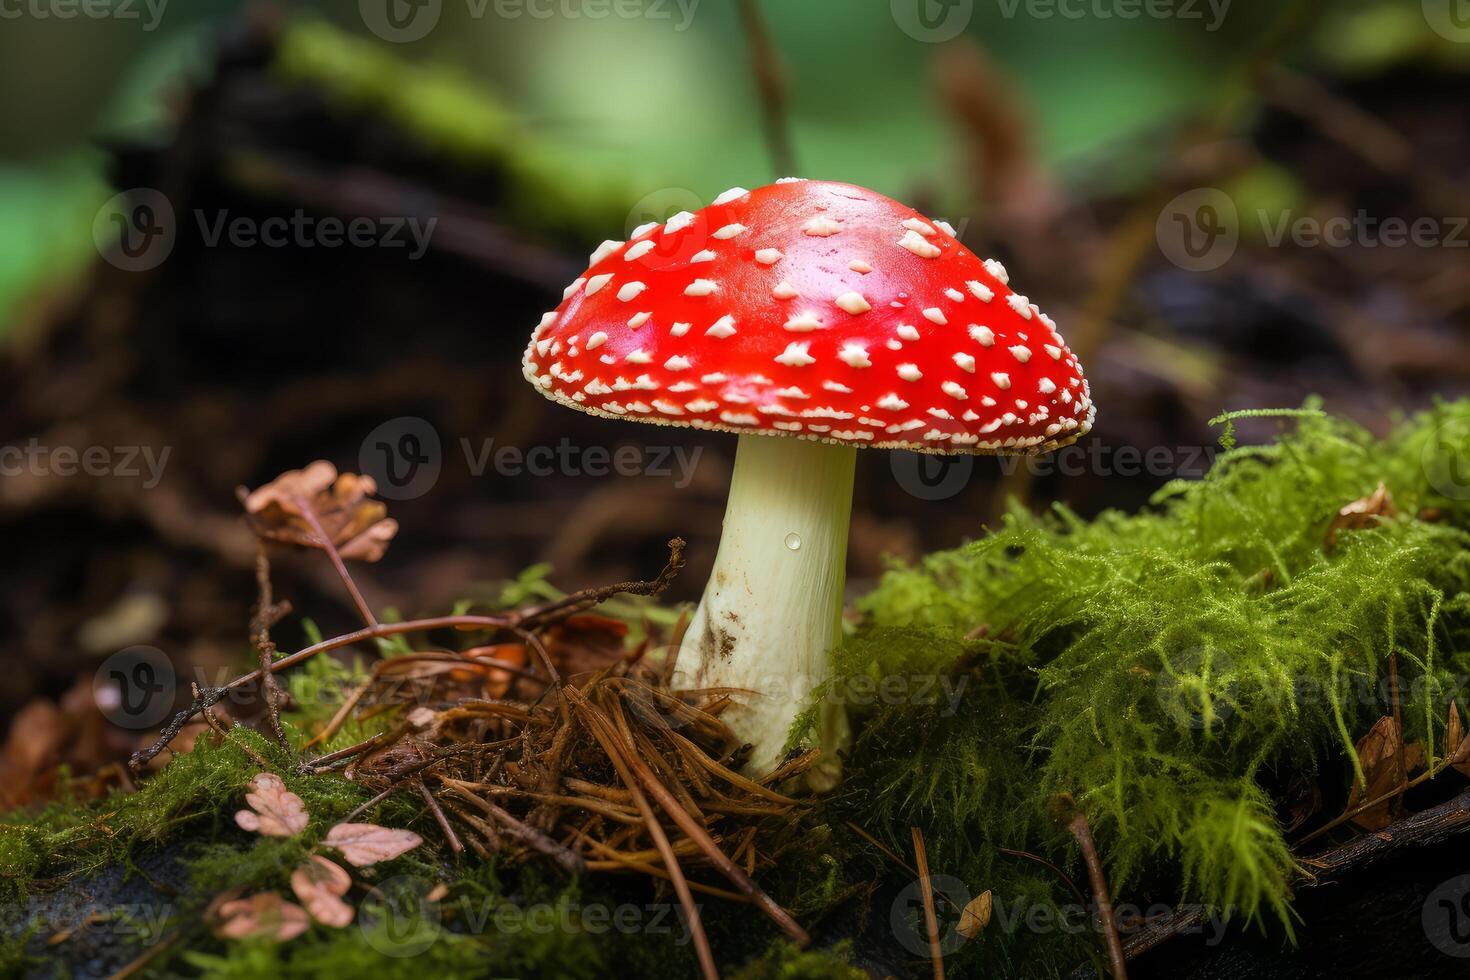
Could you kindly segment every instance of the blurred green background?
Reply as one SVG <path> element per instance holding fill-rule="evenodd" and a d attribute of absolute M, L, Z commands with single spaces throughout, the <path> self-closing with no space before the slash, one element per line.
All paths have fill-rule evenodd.
<path fill-rule="evenodd" d="M 705 198 L 732 184 L 756 184 L 771 171 L 734 0 L 648 0 L 641 16 L 591 16 L 600 0 L 445 0 L 436 27 L 420 40 L 388 45 L 397 56 L 450 68 L 505 99 L 534 132 L 639 190 L 681 186 Z M 169 90 L 206 69 L 215 32 L 243 6 L 221 0 L 172 0 L 156 19 L 142 0 L 119 0 L 112 18 L 14 16 L 0 22 L 0 311 L 10 310 L 36 278 L 66 272 L 92 249 L 88 218 L 111 194 L 102 179 L 103 147 L 110 137 L 165 131 Z M 965 29 L 1016 82 L 1034 120 L 1041 158 L 1082 182 L 1108 186 L 1140 177 L 1166 149 L 1163 127 L 1171 120 L 1219 107 L 1230 92 L 1224 83 L 1285 8 L 1242 0 L 1212 9 L 1204 0 L 1179 4 L 1180 17 L 1071 16 L 1020 0 L 960 0 L 952 10 L 936 4 L 935 14 L 968 15 Z M 921 179 L 939 180 L 958 154 L 934 92 L 932 67 L 937 45 L 903 30 L 903 0 L 804 0 L 763 5 L 788 75 L 795 149 L 803 175 L 851 181 L 894 192 Z M 1416 2 L 1337 3 L 1332 34 L 1318 40 L 1331 56 L 1365 62 L 1396 55 L 1432 37 Z M 320 17 L 353 34 L 374 38 L 357 3 L 284 4 L 288 17 Z M 8 0 L 18 10 L 56 0 Z M 1070 12 L 1090 11 L 1075 0 Z"/>

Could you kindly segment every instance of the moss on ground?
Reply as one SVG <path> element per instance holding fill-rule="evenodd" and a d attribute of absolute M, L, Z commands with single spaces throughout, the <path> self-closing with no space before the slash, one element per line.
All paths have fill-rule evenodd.
<path fill-rule="evenodd" d="M 1429 758 L 1440 756 L 1447 711 L 1470 671 L 1470 484 L 1456 468 L 1470 447 L 1470 403 L 1458 401 L 1406 420 L 1386 440 L 1310 409 L 1283 420 L 1284 433 L 1271 445 L 1235 447 L 1231 433 L 1205 480 L 1169 484 L 1141 514 L 1108 513 L 1087 522 L 1060 505 L 1040 517 L 1013 510 L 999 529 L 976 543 L 891 570 L 860 606 L 864 624 L 839 652 L 835 693 L 856 704 L 858 732 L 844 785 L 828 807 L 830 819 L 851 818 L 903 852 L 913 824 L 925 830 L 931 865 L 1005 901 L 1025 897 L 1055 905 L 1068 900 L 1056 877 L 1034 862 L 1000 853 L 998 847 L 1036 852 L 1084 879 L 1071 839 L 1050 817 L 1056 795 L 1070 793 L 1091 821 L 1116 895 L 1201 903 L 1224 914 L 1290 933 L 1294 861 L 1272 799 L 1295 774 L 1345 788 L 1358 767 L 1352 743 L 1388 710 L 1387 667 L 1391 653 L 1398 657 L 1406 741 L 1421 741 Z M 1068 949 L 1065 938 L 1019 930 L 1011 937 L 994 931 L 959 954 L 1012 962 Z M 1399 515 L 1326 541 L 1339 507 L 1372 494 L 1382 481 L 1391 493 Z M 881 677 L 942 678 L 959 667 L 933 704 L 871 695 Z"/>
<path fill-rule="evenodd" d="M 984 936 L 947 953 L 954 975 L 1059 974 L 1100 951 L 1092 931 L 1023 924 L 1037 909 L 1064 916 L 1071 897 L 1056 872 L 999 848 L 1029 851 L 1083 881 L 1076 849 L 1052 819 L 1054 797 L 1068 792 L 1091 821 L 1118 898 L 1195 902 L 1288 934 L 1295 863 L 1275 803 L 1293 776 L 1345 788 L 1357 766 L 1351 745 L 1386 709 L 1386 663 L 1397 655 L 1407 737 L 1441 756 L 1445 710 L 1470 674 L 1470 481 L 1454 468 L 1470 445 L 1470 402 L 1455 402 L 1404 421 L 1386 440 L 1310 410 L 1285 420 L 1275 443 L 1226 449 L 1204 480 L 1167 486 L 1144 512 L 1085 521 L 1060 506 L 1039 517 L 1016 511 L 981 541 L 892 570 L 860 606 L 864 619 L 838 652 L 833 694 L 847 701 L 856 730 L 843 786 L 820 806 L 807 840 L 761 877 L 777 898 L 808 919 L 874 922 L 877 946 L 913 962 L 923 960 L 889 925 L 919 918 L 911 877 L 848 825 L 853 821 L 907 860 L 912 825 L 923 829 L 931 866 L 962 899 L 991 888 L 996 911 Z M 0 907 L 12 910 L 147 852 L 174 853 L 186 882 L 169 925 L 181 938 L 150 962 L 147 973 L 345 977 L 415 975 L 687 976 L 694 962 L 680 922 L 649 927 L 650 905 L 673 906 L 640 883 L 604 875 L 569 882 L 546 871 L 413 851 L 368 875 L 371 893 L 354 893 L 363 927 L 311 930 L 285 946 L 218 942 L 198 922 L 208 899 L 234 885 L 280 889 L 318 835 L 369 796 L 345 778 L 291 776 L 290 759 L 256 733 L 236 728 L 226 742 L 177 757 L 135 793 L 9 815 L 0 820 Z M 859 977 L 844 946 L 802 953 L 780 942 L 749 907 L 705 903 L 712 944 L 743 980 Z M 312 826 L 297 840 L 260 839 L 237 831 L 231 818 L 257 765 L 244 748 L 268 758 L 312 812 Z M 1383 482 L 1398 513 L 1326 544 L 1336 512 Z M 349 684 L 359 672 L 321 657 L 291 675 L 300 701 L 330 716 L 331 700 L 306 692 Z M 10 912 L 0 949 L 0 973 L 36 969 L 45 936 L 27 936 L 24 912 Z M 404 795 L 382 804 L 365 818 L 438 837 L 424 809 Z M 588 923 L 585 909 L 638 909 L 635 929 Z M 428 883 L 448 882 L 449 895 L 431 907 L 421 900 Z M 433 942 L 413 949 L 414 923 L 430 919 Z M 549 929 L 524 916 L 532 908 L 552 918 Z M 363 737 L 349 725 L 331 747 Z M 540 576 L 528 576 L 516 589 L 544 589 Z"/>

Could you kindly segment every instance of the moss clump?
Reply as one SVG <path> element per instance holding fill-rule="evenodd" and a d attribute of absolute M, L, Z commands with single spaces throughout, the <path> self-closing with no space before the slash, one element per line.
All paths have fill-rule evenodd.
<path fill-rule="evenodd" d="M 1088 523 L 1060 505 L 1041 517 L 1015 510 L 983 541 L 891 570 L 861 605 L 866 623 L 839 653 L 834 695 L 848 701 L 859 722 L 846 783 L 830 807 L 835 820 L 848 816 L 904 852 L 910 824 L 924 828 L 934 869 L 961 877 L 974 891 L 995 887 L 997 905 L 1032 888 L 1063 902 L 1057 876 L 996 848 L 1025 849 L 1077 867 L 1070 840 L 1047 816 L 1056 794 L 1071 793 L 1093 824 L 1116 896 L 1199 902 L 1246 920 L 1271 919 L 1290 931 L 1294 863 L 1269 792 L 1297 773 L 1342 786 L 1357 767 L 1352 741 L 1388 710 L 1386 674 L 1390 654 L 1399 657 L 1406 738 L 1439 755 L 1446 711 L 1470 665 L 1469 490 L 1453 468 L 1470 446 L 1470 402 L 1457 402 L 1405 421 L 1385 440 L 1309 408 L 1271 445 L 1226 448 L 1203 481 L 1171 483 L 1142 514 L 1107 513 Z M 1398 515 L 1324 545 L 1339 507 L 1372 493 L 1381 480 L 1397 503 Z M 992 929 L 985 943 L 966 944 L 1008 960 L 1038 937 Z M 897 676 L 907 682 L 887 698 L 879 685 Z M 1051 950 L 1069 947 L 1063 937 L 1048 935 Z"/>

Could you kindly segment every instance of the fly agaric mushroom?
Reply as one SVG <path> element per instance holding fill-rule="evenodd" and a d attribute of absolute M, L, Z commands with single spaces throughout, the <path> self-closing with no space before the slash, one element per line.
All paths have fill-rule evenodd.
<path fill-rule="evenodd" d="M 544 395 L 571 408 L 606 417 L 738 433 L 740 437 L 716 564 L 678 655 L 679 670 L 694 686 L 743 688 L 756 695 L 723 717 L 754 748 L 748 764 L 761 773 L 778 765 L 789 730 L 806 697 L 823 679 L 840 624 L 856 448 L 899 448 L 929 453 L 1036 454 L 1069 444 L 1089 430 L 1095 413 L 1081 367 L 1044 313 L 1009 286 L 1005 267 L 965 249 L 950 227 L 865 188 L 841 183 L 788 179 L 752 191 L 732 188 L 704 209 L 638 228 L 629 242 L 605 242 L 535 331 L 522 361 L 525 375 Z M 845 729 L 839 710 L 827 708 L 821 728 L 829 750 Z"/>

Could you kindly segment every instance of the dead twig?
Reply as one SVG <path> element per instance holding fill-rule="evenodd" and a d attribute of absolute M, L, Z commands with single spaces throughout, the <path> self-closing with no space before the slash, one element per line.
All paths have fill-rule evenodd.
<path fill-rule="evenodd" d="M 250 624 L 251 640 L 257 651 L 262 679 L 261 689 L 266 703 L 268 720 L 275 739 L 282 748 L 289 750 L 289 744 L 280 719 L 281 707 L 286 695 L 271 669 L 276 653 L 276 647 L 270 636 L 270 629 L 290 612 L 290 603 L 274 603 L 269 561 L 264 541 L 258 539 L 255 568 L 258 596 Z"/>
<path fill-rule="evenodd" d="M 765 134 L 773 165 L 779 176 L 793 176 L 797 169 L 788 126 L 786 80 L 779 56 L 757 0 L 738 0 L 738 10 L 750 53 L 750 62 L 760 100 Z"/>
<path fill-rule="evenodd" d="M 512 615 L 505 623 L 507 627 L 516 626 L 527 630 L 586 611 L 619 594 L 627 594 L 648 597 L 656 596 L 664 592 L 683 568 L 685 541 L 677 537 L 668 541 L 669 557 L 664 567 L 654 579 L 622 582 L 607 586 L 583 589 L 546 604 L 528 609 Z"/>
<path fill-rule="evenodd" d="M 1067 829 L 1077 841 L 1088 873 L 1107 950 L 1113 980 L 1127 980 L 1126 963 L 1106 879 L 1090 828 L 1085 816 L 1075 805 L 1070 797 L 1064 796 L 1060 802 L 1066 810 L 1070 810 L 1066 824 Z"/>
<path fill-rule="evenodd" d="M 308 523 L 322 550 L 327 554 L 365 624 L 370 627 L 378 626 L 378 621 L 363 597 L 330 535 L 326 532 L 309 500 L 298 496 L 296 503 L 304 520 Z"/>
<path fill-rule="evenodd" d="M 938 924 L 926 850 L 922 833 L 916 825 L 911 828 L 915 858 L 924 909 L 927 935 L 933 972 L 934 980 L 944 980 L 945 974 L 942 952 L 940 946 Z"/>
<path fill-rule="evenodd" d="M 414 784 L 429 807 L 441 829 L 453 853 L 458 854 L 463 852 L 464 846 L 448 821 L 441 807 L 422 779 L 415 779 Z"/>

